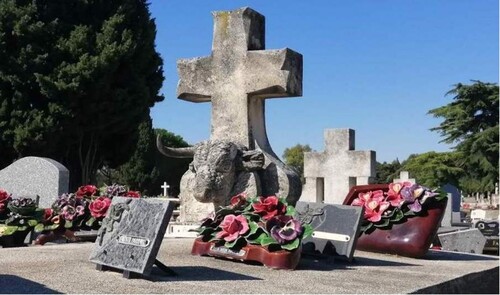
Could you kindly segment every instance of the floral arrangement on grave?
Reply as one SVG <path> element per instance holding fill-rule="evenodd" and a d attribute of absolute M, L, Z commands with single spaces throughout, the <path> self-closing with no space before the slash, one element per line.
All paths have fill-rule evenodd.
<path fill-rule="evenodd" d="M 390 229 L 392 224 L 403 223 L 409 218 L 416 216 L 420 216 L 425 215 L 427 209 L 427 205 L 435 201 L 440 201 L 446 198 L 446 194 L 440 191 L 432 190 L 423 186 L 409 182 L 403 182 L 401 183 L 391 183 L 387 192 L 380 190 L 370 191 L 363 193 L 359 193 L 358 197 L 352 201 L 351 205 L 356 206 L 364 206 L 364 217 L 361 224 L 360 232 L 368 234 L 377 228 L 384 229 Z"/>
<path fill-rule="evenodd" d="M 141 196 L 139 192 L 129 190 L 125 185 L 114 184 L 100 188 L 93 185 L 86 185 L 79 187 L 77 191 L 73 193 L 63 194 L 56 199 L 50 208 L 45 209 L 43 221 L 34 228 L 36 232 L 48 231 L 60 229 L 66 229 L 77 230 L 82 229 L 86 230 L 99 229 L 104 218 L 110 206 L 112 199 L 117 196 L 123 197 L 140 198 Z"/>
<path fill-rule="evenodd" d="M 30 229 L 38 224 L 42 219 L 44 210 L 39 208 L 38 207 L 33 199 L 24 197 L 14 198 L 6 191 L 0 188 L 0 236 L 6 236 L 14 234 L 16 232 L 26 232 L 26 235 Z"/>
<path fill-rule="evenodd" d="M 230 205 L 221 208 L 203 221 L 200 227 L 196 230 L 199 234 L 199 238 L 204 242 L 213 242 L 217 246 L 222 246 L 237 251 L 248 244 L 259 245 L 266 248 L 271 252 L 281 250 L 293 251 L 301 245 L 301 240 L 312 235 L 312 227 L 308 224 L 303 224 L 298 220 L 294 218 L 295 212 L 295 207 L 287 204 L 285 199 L 279 198 L 275 196 L 259 197 L 248 197 L 244 194 L 240 194 L 231 198 Z"/>

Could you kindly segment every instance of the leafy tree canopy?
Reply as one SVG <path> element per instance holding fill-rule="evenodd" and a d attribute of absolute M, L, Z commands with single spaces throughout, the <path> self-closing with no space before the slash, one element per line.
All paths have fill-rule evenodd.
<path fill-rule="evenodd" d="M 376 174 L 375 183 L 392 183 L 394 178 L 398 177 L 398 171 L 401 171 L 401 163 L 397 159 L 389 163 L 385 162 L 382 163 L 378 162 L 376 164 Z"/>
<path fill-rule="evenodd" d="M 116 169 L 112 169 L 106 166 L 99 170 L 99 180 L 100 184 L 120 183 L 128 185 L 133 190 L 138 190 L 147 195 L 159 195 L 164 192 L 161 186 L 165 181 L 170 185 L 169 193 L 174 196 L 178 195 L 180 191 L 180 180 L 182 176 L 188 169 L 191 159 L 179 159 L 166 157 L 159 152 L 156 147 L 156 135 L 161 134 L 163 144 L 172 147 L 185 147 L 189 146 L 182 137 L 164 129 L 152 129 L 150 119 L 140 125 L 139 138 L 135 151 L 132 156 L 127 162 Z"/>
<path fill-rule="evenodd" d="M 426 152 L 428 153 L 410 155 L 401 165 L 400 169 L 397 173 L 401 171 L 409 171 L 411 175 L 415 178 L 419 184 L 432 188 L 438 188 L 449 183 L 458 186 L 460 177 L 463 175 L 463 170 L 457 166 L 462 156 L 456 152 L 445 152 L 441 153 L 435 152 Z"/>
<path fill-rule="evenodd" d="M 304 183 L 304 152 L 310 152 L 311 150 L 310 146 L 306 144 L 306 145 L 297 144 L 295 146 L 285 149 L 283 154 L 284 162 L 288 165 L 292 167 L 300 176 L 303 183 Z"/>
<path fill-rule="evenodd" d="M 135 151 L 127 162 L 117 168 L 116 178 L 115 183 L 127 184 L 132 190 L 138 190 L 144 194 L 149 195 L 153 189 L 153 186 L 157 181 L 160 174 L 155 162 L 156 147 L 155 142 L 155 134 L 152 128 L 151 120 L 147 120 L 139 125 L 139 138 L 137 142 Z"/>
<path fill-rule="evenodd" d="M 471 85 L 458 84 L 446 94 L 454 96 L 452 102 L 444 106 L 428 111 L 435 117 L 443 118 L 444 120 L 439 126 L 431 129 L 440 133 L 443 138 L 442 142 L 457 144 L 454 148 L 462 156 L 458 165 L 466 172 L 461 182 L 465 187 L 461 188 L 470 192 L 475 190 L 481 192 L 493 191 L 495 185 L 498 181 L 499 155 L 499 90 L 497 85 L 492 83 L 484 83 L 480 81 L 473 81 Z"/>
<path fill-rule="evenodd" d="M 180 181 L 182 176 L 188 169 L 192 159 L 186 158 L 173 158 L 167 157 L 160 153 L 156 148 L 156 141 L 155 143 L 155 160 L 156 166 L 159 171 L 159 176 L 156 182 L 153 183 L 152 191 L 159 195 L 162 190 L 160 187 L 164 181 L 168 183 L 170 187 L 169 191 L 171 195 L 176 196 L 180 193 Z M 189 145 L 182 137 L 164 129 L 154 129 L 155 137 L 160 134 L 164 145 L 171 147 L 187 147 Z"/>
<path fill-rule="evenodd" d="M 31 155 L 50 157 L 63 163 L 70 171 L 72 187 L 93 181 L 93 177 L 98 168 L 105 162 L 114 167 L 126 161 L 134 150 L 140 124 L 149 118 L 149 108 L 164 98 L 158 93 L 163 81 L 162 61 L 154 46 L 156 30 L 145 0 L 126 0 L 108 1 L 86 0 L 1 0 L 0 5 L 0 99 L 0 149 L 2 153 L 0 167 L 6 166 L 19 157 Z"/>

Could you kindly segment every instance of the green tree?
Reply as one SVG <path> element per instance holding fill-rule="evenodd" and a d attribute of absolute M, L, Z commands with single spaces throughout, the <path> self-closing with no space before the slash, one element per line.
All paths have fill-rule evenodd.
<path fill-rule="evenodd" d="M 127 184 L 132 190 L 137 190 L 146 195 L 150 195 L 154 189 L 153 187 L 156 183 L 160 174 L 155 162 L 157 150 L 155 143 L 155 134 L 152 128 L 151 120 L 147 120 L 139 125 L 139 139 L 137 142 L 136 148 L 132 156 L 127 162 L 116 169 L 116 183 Z"/>
<path fill-rule="evenodd" d="M 285 163 L 293 168 L 300 176 L 303 184 L 305 182 L 304 175 L 304 152 L 310 152 L 311 150 L 310 145 L 304 145 L 298 144 L 290 148 L 287 148 L 284 150 L 283 157 Z"/>
<path fill-rule="evenodd" d="M 160 187 L 165 181 L 170 185 L 169 191 L 171 195 L 176 196 L 180 193 L 180 181 L 182 176 L 188 169 L 192 159 L 184 158 L 170 158 L 165 156 L 156 149 L 155 156 L 155 160 L 156 166 L 159 172 L 159 176 L 151 189 L 155 194 L 159 194 L 163 191 Z M 182 137 L 164 129 L 154 129 L 155 137 L 160 134 L 164 145 L 171 147 L 187 147 L 189 145 Z"/>
<path fill-rule="evenodd" d="M 105 162 L 112 167 L 116 167 L 126 161 L 134 151 L 138 137 L 138 126 L 149 119 L 149 108 L 164 98 L 158 93 L 163 81 L 162 61 L 154 46 L 156 30 L 145 0 L 126 0 L 108 1 L 86 0 L 1 0 L 0 5 L 0 95 L 0 149 L 2 153 L 1 168 L 19 157 L 31 155 L 51 157 L 63 163 L 70 171 L 72 189 L 83 183 L 93 182 L 95 173 Z"/>
<path fill-rule="evenodd" d="M 460 153 L 456 152 L 445 152 L 441 153 L 435 152 L 428 152 L 421 154 L 413 154 L 409 156 L 407 160 L 403 161 L 400 169 L 397 173 L 401 171 L 409 171 L 410 175 L 415 178 L 419 184 L 432 188 L 438 188 L 448 183 L 458 186 L 459 180 L 463 174 L 463 169 L 457 166 L 462 157 Z"/>
<path fill-rule="evenodd" d="M 398 173 L 401 169 L 401 164 L 398 159 L 397 159 L 389 163 L 387 162 L 382 163 L 378 162 L 376 164 L 376 174 L 375 183 L 392 183 L 393 179 L 397 177 Z"/>
<path fill-rule="evenodd" d="M 492 83 L 484 83 L 480 81 L 473 81 L 471 85 L 458 84 L 446 94 L 454 96 L 452 102 L 444 106 L 428 111 L 435 117 L 443 118 L 444 120 L 439 126 L 431 129 L 440 133 L 443 138 L 443 142 L 457 145 L 453 148 L 462 155 L 459 166 L 466 172 L 461 180 L 462 188 L 468 192 L 484 192 L 493 191 L 495 185 L 498 181 L 499 155 L 499 90 L 497 85 Z"/>
<path fill-rule="evenodd" d="M 104 167 L 99 170 L 98 177 L 99 185 L 115 183 L 125 184 L 134 190 L 138 190 L 145 195 L 160 195 L 164 191 L 160 188 L 164 181 L 170 185 L 169 191 L 171 195 L 175 196 L 179 194 L 180 190 L 180 180 L 182 176 L 188 169 L 191 159 L 179 159 L 166 157 L 159 152 L 156 147 L 156 135 L 161 134 L 163 144 L 172 147 L 185 147 L 189 146 L 182 137 L 164 129 L 152 129 L 150 120 L 140 125 L 140 134 L 136 149 L 132 157 L 127 162 L 116 169 L 112 169 L 105 165 Z"/>

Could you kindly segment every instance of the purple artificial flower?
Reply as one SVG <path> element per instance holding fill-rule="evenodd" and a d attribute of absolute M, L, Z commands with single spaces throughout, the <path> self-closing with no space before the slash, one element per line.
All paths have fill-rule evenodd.
<path fill-rule="evenodd" d="M 85 211 L 85 207 L 83 205 L 79 205 L 75 208 L 76 210 L 77 217 L 78 216 L 84 215 Z"/>
<path fill-rule="evenodd" d="M 421 202 L 422 205 L 428 198 L 433 197 L 437 195 L 439 195 L 439 193 L 432 191 L 426 188 L 420 202 Z"/>
<path fill-rule="evenodd" d="M 280 244 L 285 244 L 296 239 L 302 232 L 302 227 L 299 221 L 294 219 L 291 216 L 279 215 L 273 217 L 266 222 L 266 229 L 276 241 Z"/>
<path fill-rule="evenodd" d="M 125 186 L 116 184 L 112 184 L 112 185 L 106 187 L 105 190 L 104 195 L 109 196 L 107 197 L 112 198 L 115 196 L 125 196 L 128 190 L 127 189 Z"/>
<path fill-rule="evenodd" d="M 65 220 L 72 221 L 75 217 L 77 213 L 74 207 L 69 205 L 65 205 L 67 206 L 63 207 L 61 215 L 62 215 Z"/>
<path fill-rule="evenodd" d="M 425 190 L 425 188 L 419 185 L 415 184 L 411 185 L 413 186 L 406 186 L 401 189 L 400 193 L 405 203 L 411 211 L 416 212 L 420 212 L 422 208 L 421 203 L 419 199 L 423 194 Z"/>
<path fill-rule="evenodd" d="M 74 207 L 76 204 L 76 197 L 75 195 L 71 193 L 69 194 L 65 193 L 65 194 L 60 195 L 55 201 L 52 206 L 53 209 L 58 212 L 62 210 L 64 207 L 69 205 L 70 206 Z"/>

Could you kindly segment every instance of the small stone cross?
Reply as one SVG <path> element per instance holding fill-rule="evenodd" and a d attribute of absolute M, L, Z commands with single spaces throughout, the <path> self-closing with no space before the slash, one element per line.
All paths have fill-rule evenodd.
<path fill-rule="evenodd" d="M 400 173 L 400 177 L 398 179 L 394 179 L 393 181 L 394 183 L 403 182 L 409 182 L 413 184 L 417 183 L 415 182 L 417 181 L 413 178 L 409 178 L 409 172 L 407 171 L 401 171 Z"/>
<path fill-rule="evenodd" d="M 168 182 L 164 182 L 162 186 L 160 187 L 163 188 L 163 196 L 168 196 L 168 194 L 167 190 L 170 186 L 166 183 Z"/>
<path fill-rule="evenodd" d="M 180 99 L 196 102 L 212 102 L 211 129 L 211 139 L 230 141 L 247 146 L 251 149 L 258 147 L 265 151 L 272 152 L 268 142 L 265 128 L 264 107 L 265 98 L 302 96 L 302 55 L 287 48 L 279 50 L 265 50 L 265 17 L 250 8 L 243 8 L 232 11 L 221 11 L 213 12 L 214 20 L 214 32 L 211 56 L 179 60 L 177 65 L 180 80 L 177 89 L 177 94 Z"/>

